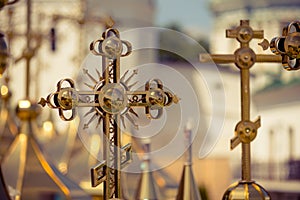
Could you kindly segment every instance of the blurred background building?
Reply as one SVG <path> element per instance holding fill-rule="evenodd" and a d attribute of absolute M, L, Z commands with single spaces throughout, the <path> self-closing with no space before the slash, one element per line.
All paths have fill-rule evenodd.
<path fill-rule="evenodd" d="M 162 127 L 155 136 L 151 136 L 152 126 L 157 125 L 152 123 L 141 131 L 125 129 L 132 134 L 124 134 L 124 141 L 133 141 L 136 152 L 142 151 L 141 147 L 142 135 L 151 137 L 153 154 L 168 146 L 168 151 L 164 154 L 150 157 L 155 169 L 154 176 L 164 199 L 174 199 L 177 193 L 177 189 L 181 175 L 178 170 L 182 168 L 184 161 L 183 154 L 174 154 L 184 148 L 180 134 L 188 118 L 199 118 L 195 123 L 193 149 L 194 163 L 193 168 L 195 179 L 201 192 L 202 199 L 216 200 L 221 198 L 227 187 L 240 177 L 240 148 L 229 151 L 229 141 L 234 135 L 234 128 L 240 117 L 239 73 L 233 65 L 218 66 L 198 63 L 198 54 L 207 51 L 213 53 L 233 53 L 239 44 L 234 40 L 225 38 L 225 30 L 239 25 L 239 19 L 250 19 L 250 25 L 255 29 L 263 29 L 265 38 L 269 40 L 281 34 L 282 27 L 288 22 L 299 19 L 300 3 L 296 0 L 277 1 L 271 0 L 256 1 L 232 0 L 214 0 L 185 2 L 164 0 L 125 0 L 121 2 L 116 0 L 32 0 L 32 26 L 34 38 L 33 43 L 39 42 L 32 62 L 31 93 L 32 100 L 36 101 L 54 91 L 57 81 L 68 76 L 76 80 L 80 88 L 84 88 L 85 78 L 81 69 L 86 68 L 92 72 L 96 66 L 88 51 L 90 42 L 101 37 L 106 22 L 109 16 L 114 19 L 115 25 L 121 32 L 121 38 L 131 42 L 134 49 L 133 54 L 122 59 L 121 68 L 123 73 L 128 69 L 140 69 L 137 78 L 141 87 L 147 79 L 159 76 L 168 88 L 175 90 L 181 98 L 181 105 L 186 111 L 174 108 L 167 109 L 165 117 L 158 126 Z M 300 97 L 297 92 L 299 88 L 299 71 L 288 72 L 283 70 L 280 64 L 257 64 L 251 69 L 252 109 L 251 117 L 262 116 L 262 124 L 257 137 L 252 146 L 253 166 L 253 178 L 263 185 L 271 194 L 273 199 L 300 199 L 300 146 L 296 144 L 300 139 L 298 121 Z M 101 159 L 101 148 L 99 140 L 99 131 L 92 126 L 87 130 L 81 129 L 88 119 L 83 117 L 84 113 L 79 111 L 80 119 L 73 124 L 61 121 L 56 113 L 44 108 L 41 116 L 37 121 L 41 131 L 36 136 L 49 160 L 69 178 L 73 180 L 95 198 L 101 196 L 101 190 L 90 188 L 89 169 Z M 10 48 L 11 64 L 4 76 L 9 78 L 9 87 L 13 95 L 8 103 L 10 112 L 14 117 L 14 109 L 18 100 L 24 98 L 25 70 L 24 61 L 16 62 L 24 49 L 26 29 L 26 1 L 21 0 L 15 4 L 4 7 L 0 13 L 0 29 L 5 35 Z M 132 170 L 139 170 L 142 158 L 135 157 L 136 161 L 129 166 L 123 180 L 132 187 L 127 187 L 127 196 L 132 197 L 137 187 L 136 175 L 132 175 Z M 250 43 L 257 53 L 270 53 L 270 51 L 263 52 L 256 40 Z M 164 67 L 180 74 L 179 78 L 173 74 L 164 77 Z M 143 28 L 154 26 L 162 27 L 158 31 Z M 184 83 L 188 85 L 193 92 L 187 93 Z M 15 128 L 11 126 L 6 126 L 5 131 Z M 181 37 L 179 32 L 186 34 L 187 38 Z M 52 125 L 42 125 L 49 120 Z M 11 137 L 15 134 L 0 133 Z M 170 157 L 174 160 L 166 163 Z M 4 179 L 10 179 L 4 173 Z M 172 140 L 177 141 L 169 145 Z"/>

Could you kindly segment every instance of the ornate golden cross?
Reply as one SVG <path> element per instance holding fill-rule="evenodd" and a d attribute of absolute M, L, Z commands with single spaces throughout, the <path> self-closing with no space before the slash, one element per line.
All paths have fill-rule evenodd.
<path fill-rule="evenodd" d="M 103 132 L 106 136 L 103 142 L 103 154 L 104 160 L 95 167 L 91 169 L 92 186 L 95 187 L 104 181 L 104 199 L 117 198 L 121 198 L 121 182 L 120 184 L 121 169 L 131 158 L 131 143 L 121 147 L 121 132 L 120 127 L 121 121 L 125 126 L 124 121 L 125 117 L 136 127 L 133 117 L 138 117 L 133 107 L 144 107 L 146 115 L 152 119 L 158 119 L 162 114 L 164 107 L 178 102 L 178 98 L 169 91 L 165 90 L 161 81 L 157 79 L 150 80 L 145 85 L 145 91 L 129 91 L 136 83 L 129 85 L 130 81 L 135 74 L 137 74 L 137 70 L 133 70 L 132 74 L 127 77 L 129 70 L 120 78 L 120 57 L 126 56 L 131 53 L 131 44 L 126 41 L 120 40 L 120 35 L 117 29 L 109 27 L 103 34 L 101 38 L 91 43 L 90 48 L 91 52 L 96 55 L 102 56 L 102 76 L 97 69 L 98 78 L 94 78 L 85 68 L 84 72 L 94 84 L 86 84 L 92 91 L 76 91 L 75 84 L 71 79 L 64 79 L 58 82 L 56 92 L 49 94 L 47 98 L 40 100 L 40 104 L 44 106 L 47 104 L 50 108 L 58 109 L 60 117 L 64 120 L 71 120 L 76 116 L 76 107 L 91 107 L 90 111 L 85 115 L 93 114 L 88 123 L 83 126 L 87 129 L 89 124 L 98 118 L 98 126 L 102 121 L 103 127 Z"/>

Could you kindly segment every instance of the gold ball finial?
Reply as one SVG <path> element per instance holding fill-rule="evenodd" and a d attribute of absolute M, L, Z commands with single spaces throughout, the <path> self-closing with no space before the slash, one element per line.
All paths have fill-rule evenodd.
<path fill-rule="evenodd" d="M 222 200 L 238 200 L 242 199 L 253 200 L 270 200 L 271 198 L 267 191 L 261 186 L 253 181 L 240 181 L 231 185 L 224 194 Z"/>
<path fill-rule="evenodd" d="M 24 100 L 20 100 L 16 108 L 16 113 L 18 117 L 22 120 L 26 120 L 35 118 L 40 114 L 41 110 L 40 106 L 38 106 L 38 104 L 32 102 L 26 99 Z"/>

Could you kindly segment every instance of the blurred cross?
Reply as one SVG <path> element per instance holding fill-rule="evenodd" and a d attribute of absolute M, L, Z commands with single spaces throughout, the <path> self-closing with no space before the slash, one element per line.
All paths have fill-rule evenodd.
<path fill-rule="evenodd" d="M 249 25 L 249 20 L 241 20 L 239 26 L 234 29 L 226 30 L 226 38 L 234 38 L 240 43 L 240 47 L 232 54 L 227 54 L 223 55 L 215 54 L 210 55 L 208 54 L 200 54 L 200 62 L 207 62 L 212 61 L 216 63 L 234 63 L 238 67 L 240 71 L 241 83 L 241 121 L 236 125 L 235 130 L 235 135 L 233 139 L 231 139 L 231 149 L 234 149 L 238 144 L 242 143 L 242 180 L 247 181 L 251 181 L 251 171 L 250 167 L 251 163 L 250 156 L 250 144 L 255 138 L 257 134 L 257 130 L 260 126 L 260 117 L 254 121 L 250 121 L 250 88 L 249 84 L 250 74 L 250 68 L 257 62 L 281 62 L 281 57 L 276 55 L 256 54 L 249 46 L 250 41 L 253 39 L 263 39 L 264 35 L 263 30 L 253 30 Z M 269 42 L 265 39 L 259 44 L 265 51 L 269 46 Z"/>
<path fill-rule="evenodd" d="M 97 69 L 98 78 L 93 77 L 85 68 L 84 73 L 91 80 L 93 84 L 85 83 L 92 91 L 76 91 L 75 84 L 72 79 L 64 79 L 57 83 L 57 91 L 48 95 L 47 99 L 41 99 L 39 103 L 44 106 L 47 104 L 50 108 L 58 109 L 60 117 L 66 121 L 74 119 L 77 107 L 90 107 L 91 109 L 85 115 L 93 114 L 89 121 L 83 127 L 88 128 L 89 124 L 98 118 L 98 126 L 102 121 L 103 127 L 103 132 L 105 136 L 103 140 L 103 161 L 93 168 L 91 170 L 92 186 L 95 187 L 104 181 L 104 199 L 117 198 L 121 198 L 122 194 L 121 184 L 120 180 L 122 167 L 131 159 L 131 143 L 121 147 L 121 131 L 120 126 L 121 122 L 125 127 L 125 118 L 129 120 L 137 129 L 139 127 L 135 124 L 134 117 L 139 117 L 133 108 L 137 107 L 141 107 L 145 108 L 145 114 L 152 119 L 158 119 L 162 114 L 163 108 L 179 101 L 177 96 L 168 91 L 164 90 L 162 82 L 157 79 L 150 80 L 145 85 L 145 91 L 129 91 L 136 83 L 129 85 L 130 80 L 138 72 L 133 69 L 133 73 L 127 77 L 129 70 L 120 78 L 120 57 L 126 56 L 131 53 L 131 44 L 127 41 L 120 40 L 120 35 L 117 29 L 108 26 L 101 38 L 91 43 L 90 48 L 91 52 L 96 55 L 102 56 L 102 76 Z"/>

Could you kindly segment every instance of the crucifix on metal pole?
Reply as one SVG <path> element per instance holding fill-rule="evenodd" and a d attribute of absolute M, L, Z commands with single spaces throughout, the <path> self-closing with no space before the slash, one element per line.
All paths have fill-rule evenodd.
<path fill-rule="evenodd" d="M 163 84 L 159 79 L 154 79 L 147 82 L 143 91 L 130 91 L 135 84 L 128 84 L 133 76 L 137 74 L 137 70 L 133 70 L 132 75 L 128 70 L 121 78 L 120 73 L 120 57 L 126 56 L 130 54 L 132 50 L 131 44 L 127 41 L 121 40 L 118 30 L 108 26 L 101 38 L 91 43 L 90 49 L 93 54 L 102 57 L 102 74 L 96 69 L 99 78 L 94 77 L 84 68 L 84 72 L 94 84 L 85 84 L 92 90 L 88 91 L 76 91 L 74 80 L 68 79 L 64 79 L 58 82 L 56 92 L 49 94 L 46 99 L 42 98 L 39 103 L 43 106 L 47 105 L 51 108 L 58 109 L 60 117 L 64 120 L 68 121 L 74 119 L 77 107 L 92 107 L 86 115 L 92 115 L 89 121 L 83 126 L 88 129 L 88 125 L 93 121 L 98 119 L 98 125 L 102 122 L 103 132 L 105 136 L 103 142 L 103 156 L 104 160 L 98 165 L 91 169 L 91 178 L 92 186 L 95 187 L 103 182 L 104 192 L 104 199 L 117 198 L 122 198 L 122 192 L 120 179 L 122 167 L 131 159 L 131 143 L 121 147 L 121 133 L 120 124 L 124 124 L 125 118 L 129 120 L 136 128 L 137 126 L 134 121 L 134 116 L 139 117 L 133 108 L 137 107 L 141 107 L 145 108 L 145 114 L 151 119 L 158 119 L 162 114 L 163 108 L 179 101 L 176 95 L 164 89 Z"/>
<path fill-rule="evenodd" d="M 270 199 L 269 195 L 264 188 L 254 182 L 251 178 L 251 155 L 250 143 L 256 138 L 257 130 L 260 126 L 260 117 L 254 121 L 250 121 L 250 69 L 256 62 L 281 62 L 282 60 L 281 56 L 264 54 L 257 54 L 250 48 L 249 44 L 252 39 L 263 39 L 264 35 L 263 30 L 253 30 L 249 24 L 249 20 L 241 20 L 239 26 L 234 29 L 226 30 L 226 38 L 235 38 L 240 43 L 240 47 L 233 54 L 221 55 L 212 54 L 214 55 L 204 54 L 200 54 L 200 62 L 208 62 L 213 61 L 216 63 L 234 63 L 240 71 L 241 83 L 241 121 L 235 126 L 235 136 L 231 140 L 231 149 L 233 149 L 241 143 L 242 147 L 242 180 L 228 188 L 223 197 L 223 199 L 233 199 L 231 200 L 239 199 L 243 197 L 246 199 Z M 265 38 L 259 45 L 261 45 L 265 51 L 269 47 L 269 43 Z"/>

